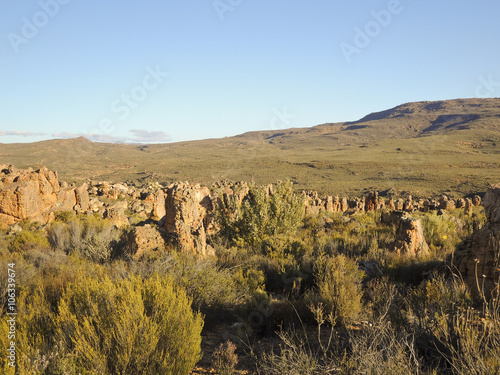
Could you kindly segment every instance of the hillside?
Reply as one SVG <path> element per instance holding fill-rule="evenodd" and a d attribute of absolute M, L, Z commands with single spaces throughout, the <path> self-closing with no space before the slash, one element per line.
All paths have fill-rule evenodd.
<path fill-rule="evenodd" d="M 446 192 L 459 195 L 485 191 L 490 184 L 500 181 L 500 99 L 463 99 L 433 102 L 407 103 L 388 110 L 370 114 L 357 121 L 340 123 L 328 123 L 309 128 L 299 128 L 252 132 L 227 138 L 153 145 L 134 145 L 93 143 L 83 138 L 53 140 L 27 144 L 0 144 L 0 164 L 12 164 L 20 168 L 45 166 L 58 171 L 62 180 L 78 182 L 88 178 L 115 182 L 124 181 L 140 183 L 156 180 L 165 184 L 175 181 L 184 180 L 206 183 L 221 179 L 254 181 L 263 184 L 282 179 L 291 179 L 299 189 L 314 189 L 326 194 L 347 194 L 356 195 L 371 189 L 384 190 L 408 191 L 417 196 Z"/>

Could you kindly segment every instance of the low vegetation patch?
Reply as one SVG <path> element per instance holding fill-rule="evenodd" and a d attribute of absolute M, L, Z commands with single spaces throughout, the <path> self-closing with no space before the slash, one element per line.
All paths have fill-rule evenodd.
<path fill-rule="evenodd" d="M 17 366 L 19 374 L 189 374 L 198 363 L 221 374 L 231 374 L 243 369 L 256 374 L 422 374 L 455 373 L 497 374 L 500 370 L 500 304 L 496 298 L 487 302 L 475 300 L 455 270 L 448 268 L 446 263 L 456 246 L 484 222 L 484 214 L 478 206 L 470 216 L 457 209 L 438 216 L 434 212 L 414 214 L 421 219 L 430 253 L 419 256 L 398 255 L 390 250 L 396 234 L 396 226 L 383 221 L 380 213 L 357 213 L 351 216 L 321 212 L 315 216 L 304 216 L 302 197 L 293 191 L 291 182 L 276 185 L 271 195 L 251 185 L 249 197 L 239 205 L 229 199 L 217 217 L 220 232 L 207 238 L 217 256 L 201 260 L 177 252 L 173 246 L 135 261 L 124 252 L 124 233 L 105 220 L 91 216 L 63 215 L 44 227 L 24 225 L 16 234 L 0 233 L 0 259 L 4 264 L 15 263 L 18 276 Z M 6 280 L 2 278 L 0 294 L 5 319 L 7 295 Z M 8 327 L 4 318 L 0 325 L 0 342 L 6 348 Z M 3 351 L 0 355 L 0 367 L 4 373 L 10 373 L 6 356 Z"/>

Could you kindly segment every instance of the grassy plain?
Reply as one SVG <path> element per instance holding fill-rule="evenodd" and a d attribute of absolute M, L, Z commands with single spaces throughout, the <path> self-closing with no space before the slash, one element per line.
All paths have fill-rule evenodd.
<path fill-rule="evenodd" d="M 221 179 L 254 181 L 259 184 L 266 184 L 281 179 L 292 179 L 296 188 L 317 190 L 324 194 L 357 195 L 369 190 L 383 191 L 389 189 L 410 192 L 417 197 L 443 193 L 459 195 L 485 191 L 490 183 L 500 182 L 500 99 L 463 99 L 438 102 L 408 103 L 389 110 L 371 114 L 358 121 L 320 125 L 310 128 L 285 129 L 245 133 L 239 136 L 198 141 L 148 145 L 93 143 L 83 138 L 46 141 L 28 144 L 0 144 L 0 163 L 12 164 L 19 168 L 45 166 L 58 171 L 62 180 L 77 182 L 87 179 L 140 183 L 156 180 L 165 184 L 180 180 L 208 184 Z"/>

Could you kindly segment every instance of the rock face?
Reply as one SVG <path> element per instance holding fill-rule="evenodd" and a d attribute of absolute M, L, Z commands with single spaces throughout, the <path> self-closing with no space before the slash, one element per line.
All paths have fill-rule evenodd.
<path fill-rule="evenodd" d="M 25 170 L 18 170 L 10 166 L 1 166 L 0 179 L 0 222 L 7 226 L 19 220 L 28 219 L 33 219 L 41 221 L 45 221 L 51 208 L 56 205 L 58 198 L 57 194 L 60 188 L 57 174 L 45 168 L 35 171 L 31 169 Z"/>
<path fill-rule="evenodd" d="M 128 207 L 127 201 L 117 201 L 114 203 L 109 205 L 106 209 L 104 213 L 104 217 L 111 221 L 112 223 L 118 227 L 124 226 L 128 226 L 129 222 L 128 218 L 125 213 Z"/>
<path fill-rule="evenodd" d="M 406 214 L 405 214 L 400 218 L 396 234 L 396 239 L 391 248 L 399 254 L 406 254 L 412 256 L 414 256 L 428 253 L 429 249 L 428 245 L 425 240 L 423 231 L 423 227 L 420 219 L 413 218 Z"/>
<path fill-rule="evenodd" d="M 165 249 L 165 241 L 159 229 L 148 224 L 134 227 L 129 233 L 127 241 L 127 252 L 137 259 L 152 252 Z"/>
<path fill-rule="evenodd" d="M 88 190 L 88 186 L 85 182 L 83 185 L 75 189 L 75 191 L 76 201 L 79 206 L 80 211 L 87 211 L 89 208 L 90 200 Z"/>
<path fill-rule="evenodd" d="M 465 282 L 469 287 L 475 296 L 480 297 L 482 292 L 487 299 L 491 298 L 493 293 L 499 282 L 500 272 L 500 184 L 496 184 L 489 189 L 484 197 L 483 204 L 486 212 L 487 222 L 482 228 L 475 232 L 458 247 L 454 255 L 453 262 L 462 275 Z"/>
<path fill-rule="evenodd" d="M 167 192 L 166 205 L 165 228 L 168 233 L 174 236 L 179 246 L 181 251 L 188 253 L 194 253 L 199 256 L 206 256 L 214 254 L 214 250 L 206 241 L 206 230 L 209 225 L 209 213 L 212 209 L 212 201 L 209 189 L 198 184 L 192 185 L 185 183 L 177 183 L 168 187 Z"/>
<path fill-rule="evenodd" d="M 366 196 L 365 201 L 365 205 L 364 210 L 367 212 L 369 212 L 377 210 L 378 206 L 378 192 L 371 192 Z"/>

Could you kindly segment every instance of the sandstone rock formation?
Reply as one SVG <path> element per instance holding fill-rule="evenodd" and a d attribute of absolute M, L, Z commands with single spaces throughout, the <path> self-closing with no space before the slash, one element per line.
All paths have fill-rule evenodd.
<path fill-rule="evenodd" d="M 452 260 L 454 265 L 462 275 L 465 282 L 469 287 L 475 296 L 478 297 L 483 293 L 487 299 L 491 298 L 493 293 L 498 285 L 500 278 L 500 184 L 496 184 L 489 189 L 484 197 L 483 204 L 486 212 L 487 222 L 482 228 L 475 232 L 460 245 L 457 249 Z"/>
<path fill-rule="evenodd" d="M 125 213 L 128 207 L 127 201 L 117 201 L 107 206 L 103 217 L 109 220 L 118 227 L 124 226 L 128 226 L 130 224 L 127 216 Z"/>
<path fill-rule="evenodd" d="M 147 224 L 146 225 L 134 227 L 129 233 L 126 246 L 128 254 L 132 255 L 133 258 L 138 259 L 152 252 L 165 249 L 165 241 L 158 227 Z"/>
<path fill-rule="evenodd" d="M 4 225 L 10 225 L 17 221 L 25 219 L 33 219 L 41 221 L 45 221 L 50 210 L 57 202 L 57 197 L 60 187 L 57 174 L 45 168 L 34 171 L 32 169 L 24 170 L 18 170 L 10 166 L 1 166 L 0 179 L 0 222 Z"/>
<path fill-rule="evenodd" d="M 472 201 L 474 205 L 475 206 L 479 206 L 481 203 L 481 197 L 479 195 L 475 195 L 472 200 Z"/>
<path fill-rule="evenodd" d="M 82 211 L 87 211 L 89 208 L 90 200 L 88 190 L 88 186 L 85 182 L 83 185 L 75 189 L 76 203 L 80 206 L 76 209 Z"/>
<path fill-rule="evenodd" d="M 166 206 L 165 230 L 175 238 L 182 252 L 193 253 L 199 256 L 206 256 L 214 254 L 214 250 L 206 241 L 206 229 L 209 225 L 209 213 L 212 209 L 212 201 L 209 189 L 198 184 L 177 183 L 168 187 L 167 191 Z"/>
<path fill-rule="evenodd" d="M 217 208 L 224 207 L 229 209 L 228 215 L 231 215 L 230 208 L 241 204 L 249 192 L 249 185 L 244 182 L 231 183 L 225 182 L 216 183 L 210 188 L 196 184 L 176 183 L 166 188 L 157 183 L 146 187 L 137 187 L 107 182 L 88 181 L 81 186 L 75 187 L 59 181 L 57 173 L 44 168 L 37 170 L 19 170 L 11 166 L 0 166 L 0 226 L 7 227 L 21 220 L 29 219 L 47 223 L 55 217 L 54 212 L 67 210 L 85 214 L 94 213 L 110 220 L 118 226 L 148 222 L 152 224 L 152 228 L 133 229 L 134 236 L 137 237 L 134 254 L 141 254 L 148 251 L 148 243 L 161 242 L 155 233 L 157 225 L 176 241 L 182 251 L 204 257 L 215 252 L 207 242 L 207 236 L 219 231 L 214 219 L 214 213 Z M 393 197 L 389 191 L 387 199 L 380 197 L 378 192 L 373 191 L 361 197 L 320 196 L 316 191 L 303 191 L 305 215 L 316 215 L 328 212 L 343 213 L 347 216 L 357 212 L 388 211 L 399 210 L 407 212 L 452 209 L 456 206 L 464 209 L 466 213 L 472 213 L 472 207 L 480 201 L 480 197 L 454 200 L 443 195 L 438 201 L 425 199 L 415 200 L 409 195 L 405 198 Z M 393 247 L 397 252 L 415 254 L 427 251 L 427 246 L 421 232 L 421 223 L 410 218 L 398 217 L 398 239 Z M 273 195 L 273 185 L 264 186 L 266 194 Z M 149 242 L 140 238 L 157 238 Z"/>
<path fill-rule="evenodd" d="M 391 248 L 399 254 L 406 254 L 412 256 L 420 255 L 428 253 L 429 247 L 424 236 L 422 223 L 420 219 L 413 218 L 406 214 L 403 214 L 398 221 L 399 221 L 396 233 L 396 239 Z"/>
<path fill-rule="evenodd" d="M 473 215 L 472 214 L 473 206 L 472 200 L 470 198 L 466 198 L 465 201 L 464 209 L 464 213 L 469 216 Z"/>
<path fill-rule="evenodd" d="M 144 195 L 144 202 L 150 203 L 150 205 L 145 206 L 146 210 L 151 214 L 152 218 L 158 221 L 163 220 L 166 214 L 166 197 L 163 189 L 158 189 L 153 193 L 148 193 Z"/>
<path fill-rule="evenodd" d="M 365 199 L 365 205 L 364 209 L 367 213 L 368 212 L 374 211 L 378 209 L 378 192 L 369 192 Z"/>

